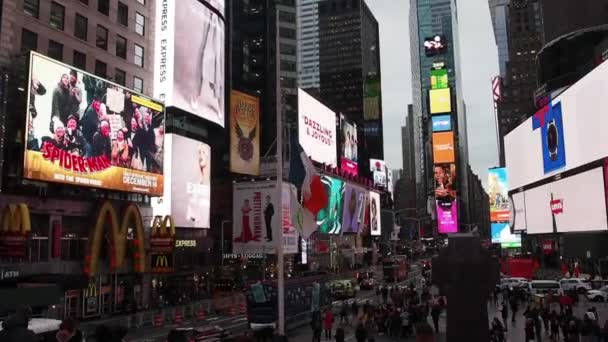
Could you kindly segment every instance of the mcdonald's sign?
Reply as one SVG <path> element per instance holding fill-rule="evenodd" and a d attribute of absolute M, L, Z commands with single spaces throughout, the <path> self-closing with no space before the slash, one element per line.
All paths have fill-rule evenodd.
<path fill-rule="evenodd" d="M 95 283 L 89 283 L 87 288 L 84 290 L 84 294 L 85 298 L 93 297 L 97 297 L 98 295 L 97 287 Z"/>
<path fill-rule="evenodd" d="M 144 240 L 144 231 L 142 218 L 139 209 L 135 204 L 131 203 L 126 206 L 123 212 L 122 219 L 119 226 L 118 216 L 111 202 L 105 201 L 101 206 L 98 212 L 94 227 L 90 234 L 85 263 L 85 273 L 92 277 L 97 274 L 100 254 L 100 250 L 102 246 L 106 224 L 109 225 L 110 230 L 108 236 L 110 244 L 108 254 L 111 260 L 110 267 L 113 271 L 122 266 L 125 258 L 128 240 L 127 239 L 128 228 L 134 226 L 136 235 L 133 241 L 134 251 L 133 255 L 135 260 L 134 264 L 136 272 L 143 273 L 146 269 L 146 254 Z"/>
<path fill-rule="evenodd" d="M 176 230 L 173 219 L 168 215 L 163 217 L 161 216 L 155 216 L 152 225 L 150 235 L 150 240 L 151 250 L 155 252 L 162 252 L 171 253 L 175 246 L 175 240 Z"/>
<path fill-rule="evenodd" d="M 152 273 L 168 273 L 173 272 L 173 254 L 152 254 L 151 257 Z"/>
<path fill-rule="evenodd" d="M 25 257 L 27 253 L 27 239 L 31 229 L 30 213 L 27 205 L 23 203 L 17 204 L 10 204 L 5 207 L 2 213 L 2 225 L 0 228 L 0 256 L 19 257 Z"/>

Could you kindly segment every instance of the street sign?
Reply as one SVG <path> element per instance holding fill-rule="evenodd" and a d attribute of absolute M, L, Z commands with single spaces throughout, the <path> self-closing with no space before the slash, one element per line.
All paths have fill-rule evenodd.
<path fill-rule="evenodd" d="M 20 270 L 16 269 L 0 269 L 0 280 L 6 280 L 18 278 L 20 275 Z"/>

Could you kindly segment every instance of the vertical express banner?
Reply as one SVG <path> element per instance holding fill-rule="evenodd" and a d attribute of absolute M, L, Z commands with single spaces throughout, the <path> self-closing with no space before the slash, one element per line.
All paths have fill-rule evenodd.
<path fill-rule="evenodd" d="M 259 98 L 252 96 L 234 90 L 231 92 L 230 107 L 230 170 L 232 172 L 250 175 L 260 175 L 260 146 L 259 141 L 260 133 L 260 103 Z"/>

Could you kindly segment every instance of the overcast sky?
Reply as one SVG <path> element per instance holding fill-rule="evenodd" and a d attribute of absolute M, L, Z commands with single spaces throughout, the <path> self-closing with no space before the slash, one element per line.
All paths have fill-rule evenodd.
<path fill-rule="evenodd" d="M 458 4 L 462 71 L 464 94 L 467 110 L 470 163 L 485 185 L 487 181 L 487 168 L 498 165 L 495 121 L 491 93 L 491 78 L 498 74 L 497 54 L 487 0 L 460 0 Z M 385 159 L 391 169 L 402 169 L 401 132 L 400 127 L 404 125 L 407 112 L 407 106 L 412 100 L 409 36 L 409 0 L 366 0 L 379 23 L 380 29 L 380 50 L 381 56 Z"/>

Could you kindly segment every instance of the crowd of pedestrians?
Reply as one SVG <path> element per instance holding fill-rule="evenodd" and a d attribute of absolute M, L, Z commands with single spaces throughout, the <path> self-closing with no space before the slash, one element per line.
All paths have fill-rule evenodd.
<path fill-rule="evenodd" d="M 412 282 L 409 286 L 396 287 L 384 286 L 376 289 L 377 300 L 368 300 L 360 305 L 356 300 L 351 303 L 345 301 L 336 313 L 330 307 L 324 311 L 314 311 L 311 323 L 313 333 L 313 342 L 321 342 L 323 337 L 327 341 L 335 339 L 336 342 L 344 342 L 346 329 L 354 329 L 355 338 L 357 342 L 374 342 L 380 336 L 388 336 L 393 341 L 402 340 L 409 337 L 421 335 L 429 335 L 429 329 L 432 340 L 433 331 L 439 333 L 439 317 L 446 308 L 446 301 L 444 297 L 434 296 L 430 293 L 430 288 L 423 284 L 422 291 L 418 291 Z"/>

